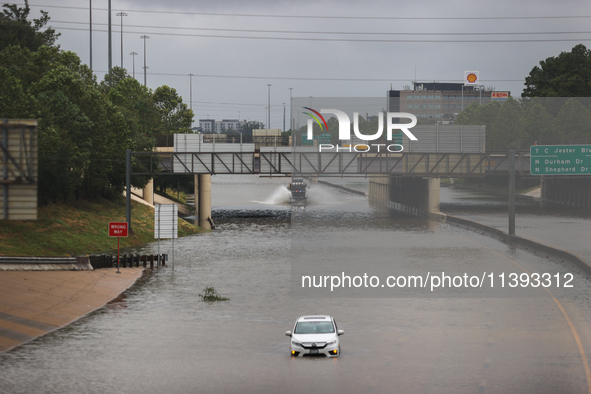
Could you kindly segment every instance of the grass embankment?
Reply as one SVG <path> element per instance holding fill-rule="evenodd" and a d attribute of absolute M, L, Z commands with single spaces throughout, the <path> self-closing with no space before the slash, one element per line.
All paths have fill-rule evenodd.
<path fill-rule="evenodd" d="M 108 235 L 108 222 L 125 222 L 125 203 L 123 199 L 115 201 L 104 200 L 80 201 L 65 204 L 52 204 L 39 208 L 37 221 L 2 221 L 0 228 L 0 255 L 43 256 L 59 256 L 97 253 L 117 249 L 117 239 Z M 154 210 L 148 206 L 132 201 L 132 228 L 134 233 L 120 239 L 120 246 L 135 246 L 154 241 Z M 200 232 L 199 228 L 179 217 L 179 237 Z"/>

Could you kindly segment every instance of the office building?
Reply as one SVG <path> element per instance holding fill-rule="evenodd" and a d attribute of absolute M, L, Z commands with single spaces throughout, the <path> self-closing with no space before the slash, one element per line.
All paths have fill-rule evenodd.
<path fill-rule="evenodd" d="M 453 121 L 458 113 L 473 103 L 487 104 L 494 100 L 502 100 L 511 95 L 508 91 L 500 92 L 488 90 L 482 85 L 477 86 L 465 85 L 461 83 L 413 82 L 413 89 L 395 90 L 388 91 L 388 112 L 405 112 L 414 114 L 419 121 L 423 121 L 448 123 Z"/>

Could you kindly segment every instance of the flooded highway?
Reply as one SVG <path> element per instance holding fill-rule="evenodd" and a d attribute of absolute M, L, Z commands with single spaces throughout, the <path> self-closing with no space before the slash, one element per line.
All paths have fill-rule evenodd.
<path fill-rule="evenodd" d="M 387 271 L 403 265 L 418 276 L 440 265 L 472 274 L 531 273 L 550 273 L 562 279 L 570 272 L 568 267 L 503 244 L 491 238 L 446 224 L 402 216 L 369 204 L 367 198 L 321 185 L 312 185 L 305 207 L 292 207 L 286 187 L 290 178 L 262 178 L 251 176 L 213 176 L 212 181 L 212 205 L 216 231 L 175 240 L 175 265 L 145 275 L 116 301 L 62 329 L 0 355 L 0 393 L 300 393 L 305 392 L 356 393 L 591 393 L 591 376 L 588 359 L 591 355 L 591 282 L 574 274 L 571 288 L 559 286 L 532 288 L 518 295 L 469 293 L 467 287 L 418 297 L 396 293 L 387 286 L 372 289 L 354 288 L 332 294 L 328 288 L 298 288 L 300 271 L 336 261 L 351 275 Z M 309 314 L 332 314 L 345 334 L 341 338 L 342 355 L 337 359 L 293 358 L 289 355 L 289 338 L 284 335 L 298 316 Z M 471 192 L 442 190 L 442 209 L 501 222 L 500 203 L 479 200 Z M 582 253 L 586 250 L 581 238 L 590 234 L 588 218 L 581 213 L 544 215 L 534 211 L 528 213 L 543 223 L 531 228 L 549 227 L 560 218 L 577 224 L 563 227 L 557 244 L 574 238 Z M 206 303 L 198 296 L 206 286 L 212 286 L 230 301 Z M 157 247 L 154 242 L 135 251 L 154 254 Z M 363 179 L 339 181 L 363 188 Z M 161 243 L 162 251 L 170 253 L 169 241 Z"/>

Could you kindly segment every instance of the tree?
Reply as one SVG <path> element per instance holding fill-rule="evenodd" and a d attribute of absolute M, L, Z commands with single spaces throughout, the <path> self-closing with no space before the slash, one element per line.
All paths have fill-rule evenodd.
<path fill-rule="evenodd" d="M 153 96 L 153 101 L 158 115 L 156 128 L 160 134 L 182 133 L 190 132 L 193 117 L 193 113 L 182 100 L 182 97 L 178 95 L 177 91 L 173 88 L 164 85 L 155 89 Z"/>
<path fill-rule="evenodd" d="M 6 118 L 9 113 L 12 118 L 29 118 L 33 117 L 33 109 L 35 106 L 35 98 L 26 92 L 21 81 L 10 74 L 9 70 L 0 66 L 0 118 Z"/>
<path fill-rule="evenodd" d="M 557 127 L 561 135 L 566 138 L 576 138 L 589 136 L 591 133 L 591 115 L 585 106 L 581 104 L 580 100 L 573 98 L 571 98 L 563 105 L 557 117 Z"/>
<path fill-rule="evenodd" d="M 56 41 L 60 34 L 50 27 L 41 31 L 49 21 L 49 17 L 47 12 L 41 11 L 42 16 L 32 22 L 28 20 L 30 12 L 30 8 L 28 4 L 28 0 L 25 0 L 25 7 L 21 8 L 14 4 L 3 4 L 4 9 L 0 16 L 0 50 L 12 45 L 19 46 L 35 51 L 43 45 L 50 46 L 54 46 Z"/>
<path fill-rule="evenodd" d="M 255 129 L 263 129 L 265 125 L 261 122 L 257 121 L 246 121 L 244 125 L 242 125 L 241 129 L 241 133 L 245 136 L 252 136 L 252 131 Z"/>
<path fill-rule="evenodd" d="M 572 48 L 572 52 L 563 52 L 556 57 L 550 57 L 540 62 L 540 66 L 535 66 L 525 80 L 526 87 L 523 93 L 524 97 L 591 97 L 591 51 L 587 49 L 584 45 L 580 44 Z"/>
<path fill-rule="evenodd" d="M 518 101 L 510 98 L 503 103 L 496 117 L 492 124 L 490 131 L 487 131 L 487 150 L 512 149 L 520 149 L 523 136 L 521 125 L 521 120 L 523 111 Z"/>
<path fill-rule="evenodd" d="M 153 135 L 156 134 L 155 126 L 158 115 L 153 100 L 151 90 L 141 84 L 135 79 L 130 76 L 124 69 L 117 67 L 113 67 L 112 71 L 105 75 L 105 79 L 101 82 L 100 87 L 114 105 L 118 107 L 120 111 L 124 116 L 130 130 L 132 138 L 135 142 L 134 150 L 139 151 L 151 150 L 154 146 Z"/>

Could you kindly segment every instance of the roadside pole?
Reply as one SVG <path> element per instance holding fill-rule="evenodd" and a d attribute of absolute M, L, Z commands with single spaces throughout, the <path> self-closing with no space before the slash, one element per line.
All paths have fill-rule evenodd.
<path fill-rule="evenodd" d="M 157 212 L 158 216 L 157 219 L 158 227 L 157 231 L 158 233 L 158 258 L 157 267 L 161 266 L 160 265 L 160 222 L 160 209 L 161 205 L 159 204 L 154 206 L 157 207 Z"/>
<path fill-rule="evenodd" d="M 131 187 L 130 183 L 131 179 L 131 149 L 127 149 L 126 152 L 126 221 L 129 229 L 131 229 Z"/>
<path fill-rule="evenodd" d="M 120 274 L 121 273 L 120 270 L 120 237 L 117 237 L 118 242 L 118 246 L 117 263 L 117 269 L 116 273 Z"/>
<path fill-rule="evenodd" d="M 509 235 L 515 235 L 515 151 L 510 149 L 509 154 L 509 208 Z"/>

